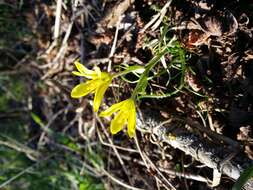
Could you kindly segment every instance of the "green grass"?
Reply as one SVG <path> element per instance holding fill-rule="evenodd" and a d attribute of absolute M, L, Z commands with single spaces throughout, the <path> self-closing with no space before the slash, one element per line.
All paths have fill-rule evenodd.
<path fill-rule="evenodd" d="M 25 96 L 25 88 L 24 83 L 20 78 L 12 76 L 4 76 L 0 75 L 0 112 L 3 111 L 7 110 L 10 106 L 10 104 L 17 102 L 22 102 L 22 101 Z"/>
<path fill-rule="evenodd" d="M 0 189 L 2 188 L 8 190 L 20 189 L 39 190 L 53 190 L 51 189 L 60 190 L 78 189 L 81 190 L 103 190 L 104 188 L 103 184 L 97 179 L 86 174 L 85 173 L 81 175 L 80 172 L 82 166 L 82 162 L 71 154 L 64 152 L 60 152 L 54 153 L 37 162 L 33 162 L 25 157 L 24 155 L 10 149 L 1 147 L 1 163 L 0 170 L 1 168 L 0 183 Z"/>
<path fill-rule="evenodd" d="M 184 77 L 185 79 L 185 73 L 187 68 L 186 63 L 186 54 L 185 50 L 181 47 L 180 43 L 174 38 L 172 38 L 169 34 L 168 26 L 164 25 L 164 26 L 160 28 L 160 39 L 154 39 L 146 38 L 144 48 L 151 50 L 154 57 L 159 56 L 162 52 L 164 56 L 168 55 L 172 58 L 170 61 L 160 65 L 160 67 L 157 67 L 153 69 L 152 68 L 153 76 L 149 76 L 148 80 L 151 81 L 148 86 L 149 91 L 139 96 L 139 98 L 166 98 L 175 95 L 181 91 L 185 86 Z M 166 91 L 153 89 L 152 85 L 150 85 L 151 82 L 155 83 L 160 78 L 159 82 L 166 78 L 166 81 L 163 87 L 169 89 Z M 160 85 L 162 84 L 157 84 Z"/>
<path fill-rule="evenodd" d="M 0 41 L 0 49 L 9 49 L 13 48 L 13 47 L 18 40 L 20 42 L 24 40 L 23 39 L 32 34 L 28 27 L 24 17 L 22 13 L 27 10 L 21 6 L 20 7 L 17 1 L 17 4 L 8 4 L 6 3 L 0 4 L 0 32 L 1 36 Z"/>

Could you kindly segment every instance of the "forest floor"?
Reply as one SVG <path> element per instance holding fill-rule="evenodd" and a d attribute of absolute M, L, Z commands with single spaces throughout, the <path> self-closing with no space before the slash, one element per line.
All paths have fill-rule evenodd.
<path fill-rule="evenodd" d="M 158 114 L 162 121 L 166 121 L 166 128 L 182 128 L 191 134 L 195 134 L 205 143 L 223 151 L 222 160 L 230 156 L 229 152 L 234 154 L 229 161 L 235 157 L 246 158 L 252 165 L 253 153 L 253 4 L 250 0 L 183 0 L 159 1 L 147 0 L 97 1 L 91 0 L 21 1 L 7 0 L 0 4 L 0 133 L 0 189 L 44 189 L 78 189 L 82 190 L 91 189 L 191 189 L 195 190 L 214 189 L 220 190 L 231 189 L 236 180 L 224 174 L 219 177 L 206 163 L 162 141 L 157 134 L 146 133 L 137 126 L 136 138 L 129 138 L 125 129 L 115 135 L 111 135 L 109 128 L 110 120 L 99 117 L 93 110 L 93 94 L 74 100 L 70 95 L 72 88 L 86 79 L 72 75 L 72 71 L 76 70 L 74 63 L 77 60 L 91 70 L 97 65 L 102 71 L 117 73 L 133 66 L 145 67 L 153 58 L 160 56 L 161 48 L 170 47 L 148 74 L 146 90 L 139 93 L 136 104 L 138 113 L 147 110 L 153 115 Z M 106 92 L 100 109 L 104 110 L 114 103 L 129 98 L 140 78 L 140 72 L 123 75 L 115 79 Z M 199 128 L 190 127 L 189 120 L 198 124 Z M 148 125 L 153 121 L 145 121 Z"/>

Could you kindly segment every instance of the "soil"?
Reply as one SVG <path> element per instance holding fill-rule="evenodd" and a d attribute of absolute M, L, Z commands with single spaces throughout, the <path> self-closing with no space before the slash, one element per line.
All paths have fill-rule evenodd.
<path fill-rule="evenodd" d="M 62 8 L 60 36 L 58 40 L 53 40 L 53 34 L 55 14 L 54 10 L 55 6 L 49 1 L 26 3 L 29 12 L 23 13 L 31 30 L 36 35 L 21 43 L 22 48 L 27 52 L 21 59 L 14 61 L 15 69 L 25 73 L 24 77 L 28 87 L 28 93 L 32 101 L 32 112 L 37 114 L 42 120 L 53 123 L 53 130 L 66 133 L 79 143 L 85 141 L 100 143 L 106 167 L 112 175 L 127 184 L 145 189 L 167 189 L 165 183 L 156 178 L 158 172 L 146 168 L 139 153 L 121 150 L 117 151 L 123 159 L 126 172 L 122 168 L 117 156 L 111 147 L 101 143 L 101 139 L 108 143 L 108 138 L 112 140 L 114 145 L 131 149 L 135 149 L 135 142 L 123 132 L 109 138 L 95 115 L 89 102 L 94 97 L 88 96 L 80 100 L 74 100 L 70 98 L 70 90 L 82 80 L 70 74 L 74 69 L 73 63 L 77 58 L 85 65 L 90 68 L 97 64 L 102 70 L 107 70 L 109 61 L 115 73 L 123 63 L 131 65 L 137 64 L 144 65 L 154 57 L 154 52 L 148 48 L 144 48 L 147 38 L 152 40 L 161 38 L 160 27 L 167 24 L 169 28 L 168 38 L 175 36 L 185 52 L 187 68 L 184 80 L 185 86 L 180 92 L 170 97 L 162 99 L 141 99 L 138 106 L 143 109 L 148 107 L 158 111 L 163 118 L 191 118 L 217 133 L 239 142 L 242 147 L 242 151 L 238 153 L 252 159 L 253 155 L 253 54 L 253 3 L 249 0 L 225 0 L 221 1 L 211 0 L 173 0 L 167 10 L 164 20 L 157 29 L 153 30 L 149 27 L 143 32 L 142 30 L 167 2 L 148 0 L 125 1 L 124 5 L 119 1 L 88 1 L 72 9 Z M 212 180 L 212 170 L 180 151 L 163 143 L 156 142 L 152 135 L 145 135 L 138 131 L 137 136 L 141 148 L 155 165 L 170 170 L 184 172 L 202 176 Z M 176 189 L 231 189 L 234 182 L 226 176 L 222 176 L 220 184 L 215 188 L 205 183 L 195 180 L 164 173 Z M 130 84 L 119 79 L 113 82 L 117 87 L 107 90 L 105 104 L 110 105 L 117 100 L 124 100 L 130 96 L 135 84 Z M 169 76 L 165 74 L 153 80 L 147 91 L 167 92 L 177 85 L 179 79 L 172 81 L 171 86 L 165 86 Z M 30 118 L 30 135 L 33 139 L 29 144 L 36 148 L 42 131 L 35 127 L 37 123 Z M 85 138 L 81 137 L 78 128 L 78 118 L 90 126 L 95 123 L 97 127 L 83 130 Z M 118 27 L 119 31 L 115 52 L 110 56 L 111 52 L 119 15 L 124 15 Z M 122 187 L 113 182 L 108 182 L 108 189 L 122 189 Z M 65 47 L 63 41 L 71 24 L 73 24 Z M 228 148 L 222 142 L 212 142 L 218 146 Z M 134 75 L 129 74 L 125 77 L 130 80 L 136 80 Z M 178 76 L 178 71 L 171 69 L 171 76 Z M 205 133 L 197 132 L 209 141 Z M 168 55 L 165 59 L 168 63 L 172 58 Z M 64 6 L 71 7 L 71 3 L 67 1 Z M 109 121 L 103 120 L 105 126 L 109 125 Z M 52 120 L 60 110 L 65 110 L 57 116 Z M 157 66 L 157 72 L 164 67 Z M 77 16 L 77 11 L 83 11 Z"/>

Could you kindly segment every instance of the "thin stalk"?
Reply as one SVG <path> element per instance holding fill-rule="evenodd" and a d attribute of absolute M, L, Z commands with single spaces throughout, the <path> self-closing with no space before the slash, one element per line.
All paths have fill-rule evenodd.
<path fill-rule="evenodd" d="M 159 54 L 149 61 L 149 63 L 145 66 L 145 70 L 140 77 L 139 81 L 136 86 L 133 92 L 131 97 L 132 99 L 136 99 L 138 93 L 144 86 L 145 88 L 147 87 L 143 85 L 146 83 L 147 78 L 146 78 L 148 75 L 151 69 L 158 63 L 162 56 L 164 56 L 168 50 L 166 46 Z"/>

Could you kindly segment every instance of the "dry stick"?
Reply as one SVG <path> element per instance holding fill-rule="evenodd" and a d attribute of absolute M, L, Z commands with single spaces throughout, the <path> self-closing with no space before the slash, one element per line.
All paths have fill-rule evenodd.
<path fill-rule="evenodd" d="M 161 11 L 154 16 L 153 17 L 144 27 L 140 32 L 140 33 L 144 33 L 148 28 L 152 26 L 152 30 L 154 30 L 159 26 L 162 21 L 164 16 L 165 16 L 167 9 L 170 5 L 172 1 L 173 0 L 171 0 L 167 2 L 161 10 Z"/>
<path fill-rule="evenodd" d="M 84 161 L 82 163 L 82 167 L 80 173 L 79 171 L 80 175 L 84 175 L 88 173 L 90 175 L 94 177 L 98 178 L 102 177 L 102 174 L 95 168 L 91 166 Z"/>
<path fill-rule="evenodd" d="M 143 161 L 144 161 L 145 165 L 148 168 L 146 169 L 150 169 L 151 168 L 156 170 L 159 175 L 164 181 L 167 184 L 164 186 L 167 190 L 167 186 L 166 185 L 170 186 L 173 190 L 177 190 L 176 189 L 166 178 L 153 163 L 144 152 L 141 151 L 138 141 L 137 137 L 135 135 L 134 139 L 138 150 L 141 156 Z M 159 178 L 157 179 L 160 181 L 162 181 Z"/>
<path fill-rule="evenodd" d="M 37 162 L 28 167 L 17 174 L 1 184 L 0 185 L 0 189 L 1 189 L 12 182 L 18 178 L 23 175 L 31 169 L 37 165 L 41 164 L 40 163 L 49 159 L 55 155 L 55 153 L 53 153 L 53 154 L 45 158 L 44 159 Z"/>
<path fill-rule="evenodd" d="M 48 68 L 53 68 L 48 71 L 48 72 L 43 75 L 41 79 L 43 80 L 49 76 L 52 72 L 52 70 L 53 70 L 59 67 L 60 62 L 59 61 L 60 58 L 64 57 L 68 45 L 67 42 L 70 36 L 74 22 L 74 21 L 72 18 L 69 24 L 63 40 L 59 51 L 58 52 L 56 56 L 52 62 L 48 64 L 47 65 Z M 48 50 L 45 52 L 49 53 L 57 44 L 55 40 L 50 46 Z M 76 8 L 78 3 L 77 4 L 78 0 L 75 0 L 74 2 L 74 6 L 72 7 Z M 72 11 L 75 12 L 75 10 Z"/>
<path fill-rule="evenodd" d="M 170 188 L 165 185 L 164 184 L 161 179 L 160 179 L 156 176 L 154 176 L 156 181 L 161 183 L 162 185 L 163 183 L 163 188 L 164 186 L 166 190 L 170 190 L 172 189 L 168 189 Z"/>
<path fill-rule="evenodd" d="M 156 22 L 151 28 L 152 28 L 152 31 L 155 31 L 159 26 L 163 20 L 163 19 L 166 14 L 167 10 L 169 7 L 172 1 L 173 0 L 169 0 L 164 6 L 161 10 L 159 14 L 159 18 Z"/>
<path fill-rule="evenodd" d="M 136 144 L 137 150 L 138 150 L 141 157 L 144 162 L 147 169 L 150 169 L 150 167 L 146 161 L 146 160 L 142 151 L 141 150 L 140 146 L 139 145 L 137 137 L 135 135 L 134 139 Z"/>
<path fill-rule="evenodd" d="M 134 149 L 128 148 L 127 148 L 115 145 L 114 146 L 114 147 L 120 150 L 133 153 L 138 153 L 140 152 Z M 97 130 L 99 139 L 102 144 L 102 145 L 107 146 L 112 148 L 112 145 L 108 143 L 104 142 L 104 140 L 102 138 L 101 134 L 99 130 Z"/>
<path fill-rule="evenodd" d="M 120 17 L 118 20 L 116 29 L 113 43 L 112 47 L 110 52 L 109 59 L 113 57 L 114 54 L 116 49 L 118 36 L 119 29 L 120 19 L 121 21 Z M 111 65 L 112 61 L 110 60 L 109 62 L 107 71 L 110 72 L 111 72 Z"/>
<path fill-rule="evenodd" d="M 169 190 L 173 189 L 171 190 L 176 190 L 176 189 L 167 179 L 161 172 L 155 164 L 150 160 L 148 156 L 144 153 L 144 155 L 147 161 L 151 164 L 152 168 L 156 170 L 156 171 L 166 184 L 172 188 Z M 166 186 L 163 187 L 168 188 Z"/>
<path fill-rule="evenodd" d="M 47 124 L 48 125 L 46 125 L 42 127 L 43 132 L 42 133 L 40 136 L 38 143 L 38 147 L 42 146 L 42 143 L 46 135 L 47 133 L 48 135 L 48 130 L 49 128 L 58 117 L 60 115 L 67 109 L 69 108 L 65 108 L 58 111 L 58 112 L 53 115 Z"/>
<path fill-rule="evenodd" d="M 207 125 L 205 120 L 203 116 L 199 110 L 196 110 L 197 113 L 201 119 L 202 122 L 204 127 L 207 128 Z"/>
<path fill-rule="evenodd" d="M 155 115 L 154 111 L 150 112 L 151 111 L 145 113 L 138 113 L 139 116 L 141 114 L 143 119 L 145 117 L 144 124 L 138 115 L 137 119 L 137 129 L 141 129 L 142 132 L 144 127 L 148 131 L 152 131 L 152 133 L 158 137 L 160 141 L 170 144 L 172 147 L 177 148 L 204 164 L 208 167 L 217 170 L 235 180 L 237 180 L 243 171 L 242 167 L 248 167 L 246 166 L 252 164 L 252 161 L 244 157 L 240 158 L 245 161 L 244 166 L 240 166 L 240 164 L 233 163 L 229 157 L 224 164 L 224 159 L 220 156 L 220 152 L 218 148 L 212 147 L 206 142 L 201 139 L 195 135 L 186 130 L 180 129 L 179 131 L 178 129 L 170 130 L 164 126 L 156 127 L 162 122 L 160 118 Z M 253 181 L 251 178 L 246 185 L 246 189 L 252 189 L 253 185 Z M 148 120 L 149 125 L 145 124 L 145 120 Z M 240 155 L 236 156 L 239 157 Z M 223 154 L 224 156 L 224 151 Z"/>
<path fill-rule="evenodd" d="M 70 127 L 74 125 L 74 124 L 78 119 L 77 115 L 76 117 L 75 115 L 74 119 L 73 119 L 66 125 L 62 131 L 63 133 L 67 133 L 66 132 Z"/>
<path fill-rule="evenodd" d="M 56 56 L 56 57 L 53 62 L 56 62 L 59 58 L 64 56 L 66 48 L 67 48 L 67 42 L 70 36 L 70 32 L 71 33 L 74 21 L 71 21 L 68 27 L 65 35 L 60 49 Z"/>
<path fill-rule="evenodd" d="M 128 189 L 137 190 L 145 190 L 143 189 L 134 187 L 126 184 L 113 176 L 108 172 L 102 168 L 101 167 L 102 172 L 108 177 L 112 180 L 116 182 L 118 184 Z"/>
<path fill-rule="evenodd" d="M 130 26 L 120 39 L 117 44 L 116 48 L 118 48 L 127 37 L 130 33 L 136 26 L 135 24 L 132 24 L 131 27 Z"/>
<path fill-rule="evenodd" d="M 154 22 L 156 22 L 160 15 L 160 13 L 159 13 L 155 15 L 154 15 L 152 19 L 148 22 L 140 32 L 140 33 L 144 33 L 150 26 L 154 24 Z"/>
<path fill-rule="evenodd" d="M 39 163 L 36 163 L 32 165 L 24 170 L 20 172 L 19 173 L 8 180 L 1 184 L 0 183 L 0 188 L 3 188 L 4 187 L 13 181 L 16 180 L 16 179 L 24 174 L 34 167 L 34 166 L 38 164 Z"/>
<path fill-rule="evenodd" d="M 162 172 L 166 173 L 170 175 L 174 175 L 178 177 L 182 177 L 186 179 L 189 179 L 201 182 L 204 182 L 208 184 L 212 183 L 209 181 L 211 180 L 209 180 L 204 177 L 199 175 L 195 175 L 190 173 L 187 173 L 183 172 L 185 173 L 178 172 L 171 170 L 160 167 L 157 168 Z"/>
<path fill-rule="evenodd" d="M 19 152 L 22 152 L 26 154 L 28 158 L 34 161 L 36 161 L 40 155 L 39 152 L 38 152 L 27 146 L 20 143 L 13 139 L 11 139 L 8 137 L 9 140 L 8 141 L 4 141 L 0 140 L 0 145 L 3 145 L 13 149 Z"/>
<path fill-rule="evenodd" d="M 59 37 L 59 33 L 58 32 L 58 37 L 56 38 L 54 36 L 55 39 L 51 45 L 50 45 L 46 51 L 46 54 L 49 54 L 54 48 L 57 44 L 57 41 L 55 40 Z M 59 18 L 59 22 L 58 26 L 59 25 L 58 27 L 60 28 L 60 16 L 57 17 L 57 13 L 60 14 L 58 10 L 58 13 L 56 9 L 56 18 L 58 18 Z M 74 2 L 74 6 L 72 7 L 76 8 L 78 3 L 78 0 L 75 0 Z M 71 31 L 70 28 L 68 28 L 66 33 L 65 36 L 65 37 L 69 36 L 69 31 Z M 73 16 L 70 23 L 73 23 L 74 21 L 77 17 L 75 17 Z M 57 24 L 55 23 L 55 34 L 56 32 L 56 28 Z M 62 4 L 62 0 L 60 0 L 61 2 L 61 6 Z M 57 7 L 58 9 L 58 5 L 57 3 Z M 75 12 L 75 10 L 72 11 Z M 57 19 L 55 21 L 56 23 Z M 51 62 L 50 65 L 52 64 Z M 72 29 L 72 26 L 71 27 Z"/>
<path fill-rule="evenodd" d="M 87 141 L 88 137 L 87 139 L 87 135 L 84 134 L 83 128 L 87 126 L 84 126 L 84 122 L 81 114 L 79 112 L 78 114 L 78 132 L 81 137 L 85 140 Z"/>
<path fill-rule="evenodd" d="M 202 176 L 184 172 L 185 173 L 174 171 L 176 170 L 172 170 L 167 168 L 159 167 L 157 167 L 160 171 L 165 173 L 169 175 L 180 177 L 197 181 L 206 183 L 207 184 L 211 184 L 211 180 L 209 180 L 209 179 Z M 135 159 L 133 160 L 132 157 L 124 155 L 121 155 L 122 158 L 127 161 L 132 161 L 134 162 L 132 163 L 136 163 L 142 166 L 146 166 L 146 165 L 143 160 L 139 160 Z M 115 156 L 114 153 L 113 156 Z"/>
<path fill-rule="evenodd" d="M 161 190 L 160 189 L 159 181 L 155 178 L 157 189 L 157 190 Z"/>
<path fill-rule="evenodd" d="M 57 0 L 57 4 L 55 17 L 55 21 L 54 34 L 54 39 L 57 40 L 59 36 L 60 30 L 61 13 L 62 7 L 62 0 Z"/>
<path fill-rule="evenodd" d="M 58 62 L 61 57 L 64 57 L 68 45 L 67 42 L 70 36 L 70 34 L 72 30 L 73 25 L 73 21 L 72 20 L 68 27 L 65 35 L 61 46 L 60 49 L 57 54 L 53 61 L 49 64 L 47 66 L 53 69 L 51 69 L 46 73 L 43 75 L 41 79 L 43 80 L 47 78 L 52 72 L 52 70 L 54 70 L 58 68 L 61 63 L 62 62 Z"/>
<path fill-rule="evenodd" d="M 131 184 L 132 186 L 132 181 L 130 177 L 129 178 L 129 174 L 126 169 L 123 161 L 118 151 L 113 143 L 113 142 L 110 137 L 103 123 L 99 117 L 98 117 L 96 113 L 96 118 L 99 122 L 102 128 L 104 133 L 106 136 L 108 140 L 111 145 L 111 146 L 117 157 L 123 169 L 129 180 L 129 181 Z"/>
<path fill-rule="evenodd" d="M 208 118 L 209 126 L 212 131 L 215 131 L 215 127 L 214 129 L 212 118 L 210 113 L 208 112 L 207 116 Z"/>
<path fill-rule="evenodd" d="M 92 123 L 91 127 L 88 129 L 87 134 L 88 138 L 90 138 L 95 134 L 96 128 L 96 116 L 94 116 L 98 113 L 93 112 L 93 116 Z"/>

